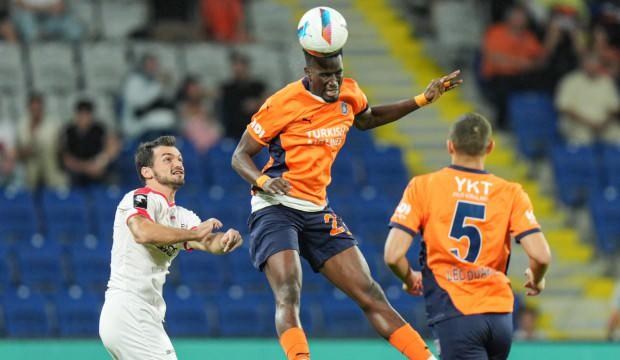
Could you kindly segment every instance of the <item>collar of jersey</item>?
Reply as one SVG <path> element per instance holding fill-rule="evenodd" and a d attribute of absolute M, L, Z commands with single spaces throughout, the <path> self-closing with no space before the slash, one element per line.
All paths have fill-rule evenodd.
<path fill-rule="evenodd" d="M 327 102 L 321 97 L 314 94 L 310 91 L 309 86 L 308 78 L 306 77 L 305 77 L 301 79 L 301 83 L 304 88 L 309 95 L 315 99 L 322 103 L 327 104 Z"/>
<path fill-rule="evenodd" d="M 460 171 L 468 172 L 480 174 L 489 174 L 488 171 L 484 170 L 474 169 L 457 165 L 450 165 L 449 168 Z"/>
<path fill-rule="evenodd" d="M 162 196 L 166 201 L 169 207 L 171 207 L 175 206 L 175 204 L 174 202 L 170 202 L 166 196 L 164 194 L 149 187 L 144 187 L 145 192 L 150 193 L 148 192 L 153 193 Z"/>

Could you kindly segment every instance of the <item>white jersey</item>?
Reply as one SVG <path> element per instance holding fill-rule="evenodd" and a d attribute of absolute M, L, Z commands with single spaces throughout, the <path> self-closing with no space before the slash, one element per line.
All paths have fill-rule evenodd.
<path fill-rule="evenodd" d="M 108 285 L 108 292 L 118 290 L 132 293 L 153 307 L 160 321 L 164 319 L 166 307 L 163 297 L 163 287 L 171 262 L 186 245 L 182 243 L 168 246 L 143 245 L 136 242 L 127 224 L 131 217 L 141 215 L 158 224 L 177 228 L 190 229 L 200 224 L 200 218 L 191 211 L 168 202 L 164 195 L 149 188 L 142 188 L 127 193 L 118 205 L 114 221 L 113 242 L 111 258 L 111 273 Z"/>

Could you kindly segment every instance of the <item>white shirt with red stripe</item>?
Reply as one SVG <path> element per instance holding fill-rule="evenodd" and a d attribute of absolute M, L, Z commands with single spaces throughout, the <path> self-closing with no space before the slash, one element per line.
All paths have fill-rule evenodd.
<path fill-rule="evenodd" d="M 187 247 L 185 243 L 163 246 L 137 243 L 127 224 L 130 218 L 136 216 L 143 216 L 156 223 L 176 228 L 190 229 L 200 224 L 200 218 L 193 212 L 169 202 L 163 194 L 146 187 L 127 193 L 118 205 L 114 221 L 113 242 L 111 258 L 111 273 L 108 285 L 108 290 L 119 290 L 133 293 L 153 307 L 162 322 L 167 308 L 163 298 L 163 288 L 172 260 L 176 257 L 180 250 Z"/>

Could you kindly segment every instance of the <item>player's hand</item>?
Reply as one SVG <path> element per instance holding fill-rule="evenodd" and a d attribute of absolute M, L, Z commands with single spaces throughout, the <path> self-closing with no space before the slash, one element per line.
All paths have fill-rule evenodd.
<path fill-rule="evenodd" d="M 417 271 L 410 270 L 408 274 L 407 278 L 402 287 L 404 291 L 405 291 L 411 295 L 415 296 L 419 296 L 423 295 L 423 290 L 422 277 L 421 272 Z"/>
<path fill-rule="evenodd" d="M 425 90 L 424 95 L 429 103 L 432 103 L 441 97 L 444 92 L 449 91 L 461 85 L 463 80 L 458 78 L 461 72 L 460 70 L 456 70 L 449 74 L 438 79 L 432 80 Z"/>
<path fill-rule="evenodd" d="M 538 295 L 544 290 L 546 282 L 544 278 L 538 282 L 538 284 L 535 283 L 533 274 L 530 268 L 527 268 L 525 271 L 526 281 L 524 285 L 527 289 L 529 289 L 526 293 L 527 296 L 536 296 Z"/>
<path fill-rule="evenodd" d="M 242 237 L 238 231 L 234 229 L 229 229 L 219 240 L 221 248 L 221 253 L 224 254 L 232 252 L 243 244 L 243 240 Z"/>
<path fill-rule="evenodd" d="M 262 188 L 264 191 L 271 194 L 286 195 L 290 192 L 291 188 L 290 183 L 286 180 L 280 177 L 275 177 L 277 178 L 272 178 L 267 180 L 264 184 Z"/>
<path fill-rule="evenodd" d="M 220 229 L 223 225 L 220 220 L 215 218 L 211 218 L 205 221 L 204 221 L 195 228 L 197 241 L 202 242 L 206 241 L 211 233 L 215 230 Z"/>

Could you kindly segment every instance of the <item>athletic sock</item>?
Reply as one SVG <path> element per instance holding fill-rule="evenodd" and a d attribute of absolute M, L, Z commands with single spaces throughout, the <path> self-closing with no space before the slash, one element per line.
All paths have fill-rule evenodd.
<path fill-rule="evenodd" d="M 425 360 L 434 359 L 433 355 L 428 349 L 427 345 L 417 332 L 409 324 L 405 324 L 390 335 L 389 339 L 389 343 L 410 360 Z"/>
<path fill-rule="evenodd" d="M 302 328 L 297 327 L 293 327 L 285 331 L 280 337 L 280 343 L 286 355 L 288 360 L 310 360 L 310 353 L 308 344 L 306 336 Z"/>

